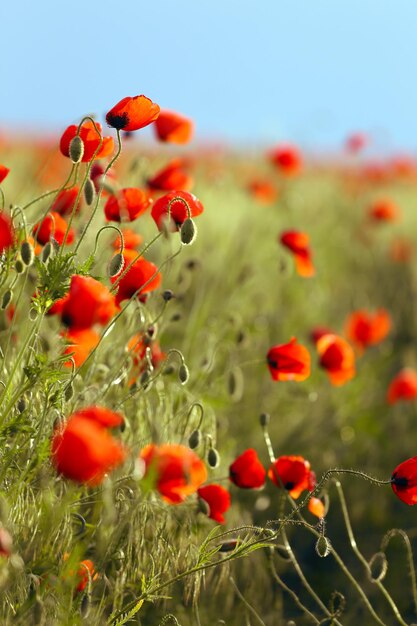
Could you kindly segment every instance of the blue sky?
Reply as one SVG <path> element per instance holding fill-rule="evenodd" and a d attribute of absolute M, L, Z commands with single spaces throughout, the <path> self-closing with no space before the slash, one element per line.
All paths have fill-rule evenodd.
<path fill-rule="evenodd" d="M 337 146 L 350 130 L 371 131 L 380 145 L 394 149 L 417 147 L 417 43 L 417 3 L 412 0 L 211 0 L 163 0 L 159 2 L 139 0 L 73 0 L 68 4 L 49 0 L 1 2 L 0 12 L 1 34 L 0 38 L 1 66 L 0 126 L 8 128 L 21 125 L 61 129 L 88 113 L 103 114 L 124 96 L 144 93 L 162 107 L 176 110 L 193 117 L 199 137 L 250 143 L 294 140 L 308 146 Z"/>

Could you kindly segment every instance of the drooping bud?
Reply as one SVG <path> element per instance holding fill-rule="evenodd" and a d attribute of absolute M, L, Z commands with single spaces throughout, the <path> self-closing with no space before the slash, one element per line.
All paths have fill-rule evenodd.
<path fill-rule="evenodd" d="M 201 441 L 202 435 L 200 429 L 197 429 L 193 431 L 189 437 L 188 442 L 188 444 L 191 449 L 194 449 L 198 447 Z"/>
<path fill-rule="evenodd" d="M 238 538 L 232 538 L 220 544 L 219 552 L 223 553 L 230 552 L 236 549 L 240 543 L 240 539 Z"/>
<path fill-rule="evenodd" d="M 26 266 L 28 266 L 32 265 L 34 258 L 34 250 L 32 244 L 28 241 L 23 241 L 21 246 L 20 253 L 22 259 Z"/>
<path fill-rule="evenodd" d="M 7 308 L 11 301 L 13 296 L 13 292 L 11 289 L 7 289 L 4 294 L 2 300 L 1 304 L 1 308 L 4 310 Z"/>
<path fill-rule="evenodd" d="M 183 223 L 181 227 L 180 233 L 180 237 L 181 241 L 184 245 L 188 245 L 192 244 L 195 239 L 197 235 L 197 229 L 194 222 L 191 218 L 187 218 Z"/>
<path fill-rule="evenodd" d="M 185 363 L 182 363 L 179 368 L 178 372 L 178 376 L 181 383 L 181 384 L 185 385 L 187 382 L 189 378 L 189 372 L 188 368 Z"/>
<path fill-rule="evenodd" d="M 95 187 L 93 182 L 89 177 L 86 181 L 84 188 L 84 194 L 85 200 L 87 205 L 90 206 L 93 204 L 96 194 Z"/>
<path fill-rule="evenodd" d="M 173 291 L 168 289 L 163 292 L 162 296 L 165 301 L 166 302 L 170 301 L 173 297 L 174 299 L 174 295 Z"/>
<path fill-rule="evenodd" d="M 328 556 L 330 554 L 331 550 L 331 544 L 328 538 L 321 534 L 317 540 L 315 547 L 317 553 L 319 557 L 324 558 Z"/>
<path fill-rule="evenodd" d="M 270 419 L 270 415 L 267 413 L 262 413 L 259 418 L 260 423 L 261 427 L 265 428 L 266 427 L 269 425 Z"/>
<path fill-rule="evenodd" d="M 71 141 L 69 145 L 69 155 L 73 163 L 79 163 L 84 155 L 84 143 L 79 135 L 75 135 Z"/>
<path fill-rule="evenodd" d="M 43 249 L 41 258 L 43 263 L 46 263 L 50 257 L 53 253 L 53 246 L 51 242 L 50 241 L 45 244 L 45 245 Z"/>
<path fill-rule="evenodd" d="M 218 452 L 215 448 L 211 447 L 208 452 L 207 457 L 207 461 L 209 466 L 214 469 L 218 467 L 220 463 L 220 456 Z"/>
<path fill-rule="evenodd" d="M 21 259 L 17 259 L 15 262 L 15 269 L 18 274 L 20 274 L 24 272 L 25 268 L 25 266 Z"/>
<path fill-rule="evenodd" d="M 64 397 L 66 401 L 68 401 L 73 397 L 74 393 L 74 389 L 72 383 L 70 382 L 66 387 L 64 393 Z"/>
<path fill-rule="evenodd" d="M 238 402 L 241 398 L 243 394 L 244 384 L 244 380 L 242 370 L 238 367 L 234 367 L 231 371 L 228 378 L 228 391 L 230 396 L 233 401 Z"/>
<path fill-rule="evenodd" d="M 120 273 L 124 266 L 124 259 L 122 254 L 121 253 L 117 253 L 111 260 L 109 264 L 109 276 L 113 278 L 114 277 L 118 275 Z"/>
<path fill-rule="evenodd" d="M 27 406 L 27 405 L 26 401 L 24 397 L 22 397 L 18 400 L 17 404 L 17 408 L 19 412 L 19 413 L 23 413 L 25 410 Z"/>

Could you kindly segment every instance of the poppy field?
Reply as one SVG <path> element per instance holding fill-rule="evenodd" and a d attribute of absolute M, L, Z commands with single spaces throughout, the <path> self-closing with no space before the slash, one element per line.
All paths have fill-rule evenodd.
<path fill-rule="evenodd" d="M 30 141 L 6 136 L 0 138 L 0 624 L 198 625 L 403 625 L 417 623 L 417 585 L 413 553 L 417 536 L 413 505 L 417 503 L 417 443 L 413 435 L 417 416 L 417 279 L 416 268 L 417 163 L 407 156 L 367 158 L 367 136 L 352 134 L 333 159 L 318 158 L 291 144 L 278 144 L 257 152 L 189 144 L 198 130 L 190 116 L 163 108 L 144 95 L 124 97 L 100 120 L 87 116 L 55 136 Z M 141 142 L 141 130 L 150 126 L 153 141 Z"/>

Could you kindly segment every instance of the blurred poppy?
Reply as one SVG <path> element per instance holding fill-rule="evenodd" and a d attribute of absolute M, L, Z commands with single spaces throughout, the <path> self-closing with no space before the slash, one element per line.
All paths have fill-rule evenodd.
<path fill-rule="evenodd" d="M 248 489 L 256 489 L 261 487 L 264 485 L 266 477 L 266 472 L 255 450 L 251 448 L 246 450 L 240 455 L 235 460 L 229 467 L 229 478 L 237 487 Z"/>
<path fill-rule="evenodd" d="M 138 130 L 148 125 L 156 120 L 160 113 L 160 107 L 144 95 L 140 95 L 133 97 L 125 97 L 114 106 L 106 115 L 106 121 L 109 126 L 119 130 L 130 131 Z"/>
<path fill-rule="evenodd" d="M 147 182 L 147 186 L 151 189 L 163 191 L 169 191 L 178 190 L 189 191 L 193 184 L 193 180 L 183 169 L 183 159 L 174 159 L 167 164 L 163 169 L 159 171 L 151 178 Z"/>
<path fill-rule="evenodd" d="M 263 179 L 255 179 L 248 184 L 248 190 L 255 200 L 262 204 L 267 205 L 274 203 L 277 198 L 278 194 L 276 189 L 274 185 L 267 180 Z"/>
<path fill-rule="evenodd" d="M 63 427 L 59 426 L 55 429 L 52 439 L 51 449 L 52 461 L 58 473 L 77 482 L 92 485 L 100 484 L 108 472 L 124 461 L 126 454 L 124 447 L 111 436 L 106 427 L 101 424 L 99 420 L 92 419 L 90 415 L 86 415 L 81 412 L 77 412 L 70 416 Z M 90 407 L 93 412 L 98 407 Z"/>
<path fill-rule="evenodd" d="M 101 141 L 101 137 L 94 128 L 92 121 L 88 120 L 81 125 L 79 135 L 83 142 L 84 150 L 81 162 L 90 162 L 93 158 L 98 159 L 106 157 L 112 154 L 114 150 L 114 141 L 112 137 L 102 137 L 102 143 L 100 148 L 94 158 L 94 155 L 99 146 Z M 60 141 L 60 151 L 65 157 L 70 157 L 70 143 L 77 133 L 78 125 L 70 125 L 64 132 Z M 96 126 L 101 135 L 102 128 L 100 124 L 96 121 Z"/>
<path fill-rule="evenodd" d="M 98 193 L 102 186 L 104 180 L 108 182 L 116 180 L 116 175 L 115 171 L 112 167 L 108 170 L 100 163 L 96 162 L 91 166 L 90 177 L 94 185 L 95 191 Z M 102 188 L 102 195 L 108 195 L 108 192 L 106 188 Z M 106 173 L 104 178 L 104 172 Z"/>
<path fill-rule="evenodd" d="M 92 351 L 98 344 L 100 341 L 100 335 L 94 330 L 88 328 L 86 329 L 71 329 L 64 333 L 63 334 L 67 344 L 63 354 L 70 355 L 76 367 L 80 367 L 86 360 Z M 65 367 L 72 367 L 72 360 L 64 361 Z"/>
<path fill-rule="evenodd" d="M 0 556 L 6 558 L 10 557 L 12 553 L 13 539 L 11 535 L 4 527 L 0 527 Z"/>
<path fill-rule="evenodd" d="M 353 350 L 349 343 L 339 336 L 334 334 L 326 334 L 319 339 L 316 345 L 317 350 L 320 357 L 319 363 L 321 367 L 325 369 L 329 377 L 332 384 L 338 386 L 343 385 L 355 375 L 355 358 Z"/>
<path fill-rule="evenodd" d="M 319 518 L 323 518 L 325 515 L 325 506 L 322 500 L 318 498 L 314 497 L 309 498 L 308 506 L 308 510 L 314 515 Z"/>
<path fill-rule="evenodd" d="M 373 314 L 365 310 L 358 310 L 351 313 L 346 322 L 346 334 L 348 339 L 362 350 L 370 346 L 381 342 L 388 334 L 391 328 L 391 317 L 385 309 L 379 309 Z"/>
<path fill-rule="evenodd" d="M 165 501 L 174 504 L 181 503 L 190 495 L 194 493 L 207 478 L 207 470 L 202 460 L 188 447 L 177 444 L 164 444 L 159 446 L 155 444 L 149 444 L 139 453 L 139 458 L 143 460 L 146 468 L 145 477 L 150 476 L 154 479 L 154 485 Z"/>
<path fill-rule="evenodd" d="M 417 396 L 417 373 L 414 369 L 408 368 L 404 368 L 393 378 L 389 386 L 387 394 L 387 400 L 390 405 L 402 400 L 414 400 Z"/>
<path fill-rule="evenodd" d="M 58 194 L 51 206 L 51 210 L 62 215 L 67 215 L 72 213 L 80 190 L 78 186 L 75 186 L 69 189 L 65 189 L 58 193 Z M 81 202 L 81 196 L 78 201 L 77 210 L 79 210 Z"/>
<path fill-rule="evenodd" d="M 413 457 L 398 465 L 393 472 L 391 479 L 391 485 L 394 492 L 402 501 L 409 505 L 413 505 L 417 504 L 417 457 Z"/>
<path fill-rule="evenodd" d="M 14 241 L 14 231 L 12 225 L 11 220 L 8 215 L 4 213 L 0 213 L 0 254 L 5 250 L 9 248 L 13 245 Z"/>
<path fill-rule="evenodd" d="M 162 281 L 162 277 L 156 266 L 152 263 L 148 261 L 143 257 L 139 257 L 135 262 L 137 255 L 136 251 L 126 249 L 123 254 L 124 262 L 124 267 L 120 272 L 125 272 L 128 265 L 133 261 L 134 262 L 127 272 L 118 282 L 118 290 L 115 298 L 117 306 L 124 300 L 132 298 L 136 294 L 139 299 L 146 294 L 158 288 Z M 114 283 L 118 280 L 117 275 L 110 280 Z"/>
<path fill-rule="evenodd" d="M 281 244 L 290 250 L 294 254 L 296 269 L 299 275 L 305 277 L 311 277 L 316 273 L 311 259 L 312 255 L 309 245 L 309 237 L 306 233 L 297 231 L 286 231 L 281 234 L 279 240 Z"/>
<path fill-rule="evenodd" d="M 10 172 L 10 169 L 5 166 L 1 164 L 0 165 L 0 183 L 2 183 Z"/>
<path fill-rule="evenodd" d="M 76 578 L 78 582 L 76 589 L 77 592 L 81 592 L 85 589 L 88 584 L 90 579 L 93 581 L 97 580 L 98 576 L 95 570 L 95 567 L 92 561 L 88 559 L 80 561 L 76 575 Z M 71 578 L 74 578 L 75 574 L 74 570 L 69 570 L 67 575 Z M 65 553 L 63 557 L 66 562 L 70 557 L 69 553 Z"/>
<path fill-rule="evenodd" d="M 197 491 L 198 496 L 208 504 L 209 508 L 208 517 L 223 525 L 226 521 L 223 514 L 230 508 L 231 500 L 229 492 L 222 486 L 214 483 L 199 488 Z"/>
<path fill-rule="evenodd" d="M 204 211 L 204 207 L 198 198 L 194 195 L 185 191 L 173 191 L 158 199 L 152 207 L 151 214 L 159 230 L 162 230 L 165 221 L 170 220 L 170 230 L 179 230 L 181 226 L 188 217 L 195 217 L 199 215 Z"/>
<path fill-rule="evenodd" d="M 157 368 L 161 362 L 165 361 L 166 355 L 161 349 L 158 342 L 155 340 L 151 340 L 147 335 L 141 334 L 137 334 L 132 337 L 128 343 L 128 350 L 133 356 L 133 361 L 135 366 L 140 366 L 145 358 L 147 348 L 150 347 L 150 356 L 153 368 Z"/>
<path fill-rule="evenodd" d="M 392 261 L 399 263 L 408 263 L 412 259 L 414 252 L 414 247 L 413 242 L 409 239 L 402 237 L 397 237 L 391 241 L 389 251 L 389 255 Z"/>
<path fill-rule="evenodd" d="M 106 220 L 119 222 L 126 221 L 133 221 L 143 214 L 152 203 L 152 200 L 144 190 L 136 188 L 126 188 L 121 190 L 115 195 L 111 195 L 106 202 L 104 209 Z"/>
<path fill-rule="evenodd" d="M 33 228 L 33 232 L 37 241 L 43 245 L 50 241 L 51 236 L 57 241 L 59 245 L 62 245 L 68 225 L 64 218 L 58 213 L 54 212 L 50 212 L 42 221 L 37 223 Z M 75 236 L 74 230 L 70 227 L 66 240 L 66 245 L 73 243 Z"/>
<path fill-rule="evenodd" d="M 192 137 L 194 126 L 191 120 L 175 112 L 166 110 L 161 110 L 154 127 L 159 140 L 172 143 L 181 144 L 188 143 Z"/>
<path fill-rule="evenodd" d="M 143 236 L 130 229 L 122 229 L 123 240 L 125 249 L 130 249 L 134 250 L 138 247 L 143 243 Z M 120 237 L 118 234 L 115 240 L 114 240 L 112 245 L 115 250 L 121 250 L 121 244 Z"/>
<path fill-rule="evenodd" d="M 369 208 L 368 213 L 369 217 L 374 221 L 379 222 L 391 222 L 398 221 L 400 217 L 400 210 L 398 206 L 391 200 L 386 198 L 374 201 Z"/>
<path fill-rule="evenodd" d="M 116 312 L 115 299 L 107 287 L 98 281 L 91 277 L 78 275 L 73 275 L 71 279 L 70 290 L 62 308 L 61 315 L 63 323 L 72 329 L 80 330 L 90 328 L 97 323 L 103 325 L 107 324 Z"/>
<path fill-rule="evenodd" d="M 369 137 L 365 134 L 360 132 L 356 132 L 347 137 L 346 142 L 346 150 L 352 154 L 356 154 L 360 152 L 367 146 L 369 142 Z"/>
<path fill-rule="evenodd" d="M 267 363 L 272 377 L 274 381 L 289 381 L 287 380 L 301 381 L 305 380 L 310 374 L 310 355 L 307 349 L 303 345 L 297 344 L 297 340 L 294 336 L 289 343 L 275 346 L 270 349 L 267 354 Z"/>
<path fill-rule="evenodd" d="M 273 483 L 279 487 L 284 487 L 294 499 L 297 499 L 304 490 L 312 491 L 316 485 L 315 473 L 311 471 L 310 463 L 301 456 L 291 456 L 281 456 L 271 465 L 268 471 L 268 476 Z"/>
<path fill-rule="evenodd" d="M 278 146 L 270 152 L 270 159 L 280 172 L 288 176 L 296 175 L 302 170 L 302 159 L 301 154 L 295 146 L 288 144 Z"/>

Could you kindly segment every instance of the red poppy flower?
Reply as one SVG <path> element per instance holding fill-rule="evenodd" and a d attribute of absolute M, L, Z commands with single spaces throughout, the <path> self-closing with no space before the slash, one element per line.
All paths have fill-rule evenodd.
<path fill-rule="evenodd" d="M 107 324 L 116 312 L 115 299 L 107 287 L 98 281 L 91 277 L 76 275 L 72 275 L 69 293 L 63 305 L 61 314 L 63 323 L 72 329 L 81 330 L 90 328 L 97 323 L 103 325 Z"/>
<path fill-rule="evenodd" d="M 10 172 L 10 169 L 1 164 L 0 165 L 0 183 L 2 183 Z"/>
<path fill-rule="evenodd" d="M 98 344 L 100 340 L 100 335 L 95 331 L 91 329 L 71 329 L 63 335 L 67 343 L 67 345 L 63 353 L 64 355 L 70 355 L 76 367 L 80 367 L 86 360 L 92 351 Z M 64 361 L 65 367 L 72 367 L 72 360 Z"/>
<path fill-rule="evenodd" d="M 382 341 L 387 335 L 391 328 L 391 317 L 385 309 L 380 309 L 373 314 L 365 310 L 359 310 L 350 314 L 346 323 L 346 334 L 349 340 L 358 346 L 362 350 L 369 346 L 374 345 Z"/>
<path fill-rule="evenodd" d="M 255 200 L 262 204 L 267 205 L 274 203 L 277 198 L 278 194 L 276 189 L 274 185 L 267 180 L 261 179 L 256 179 L 248 184 L 248 190 Z"/>
<path fill-rule="evenodd" d="M 246 450 L 239 456 L 235 460 L 229 467 L 229 478 L 235 485 L 241 488 L 252 489 L 256 489 L 261 487 L 265 484 L 266 472 L 255 450 L 251 448 Z"/>
<path fill-rule="evenodd" d="M 76 573 L 72 570 L 66 572 L 70 578 L 74 578 L 76 576 L 78 583 L 76 589 L 77 592 L 82 592 L 86 587 L 90 579 L 93 581 L 97 580 L 98 576 L 95 570 L 95 567 L 93 563 L 90 559 L 85 559 L 79 563 L 78 569 Z M 63 558 L 66 562 L 70 557 L 70 553 L 64 553 Z"/>
<path fill-rule="evenodd" d="M 104 158 L 112 154 L 114 150 L 114 142 L 112 136 L 102 137 L 102 145 L 95 157 L 94 155 L 100 144 L 101 139 L 96 131 L 92 122 L 88 120 L 81 126 L 79 135 L 83 142 L 84 146 L 84 152 L 81 161 L 86 162 L 91 161 L 93 157 L 97 159 Z M 64 156 L 69 157 L 70 155 L 69 149 L 72 139 L 76 136 L 78 127 L 77 125 L 70 125 L 64 132 L 60 141 L 60 151 Z M 96 121 L 96 125 L 100 133 L 102 129 L 100 124 Z"/>
<path fill-rule="evenodd" d="M 146 469 L 145 478 L 149 475 L 154 478 L 155 486 L 165 501 L 174 504 L 181 503 L 190 495 L 194 493 L 207 478 L 207 470 L 202 460 L 188 447 L 176 444 L 166 444 L 158 446 L 154 444 L 148 444 L 140 453 L 139 458 L 144 461 Z"/>
<path fill-rule="evenodd" d="M 414 400 L 417 396 L 417 372 L 410 368 L 404 368 L 393 378 L 389 386 L 387 394 L 387 399 L 388 403 L 393 404 L 402 400 Z"/>
<path fill-rule="evenodd" d="M 152 189 L 163 191 L 171 191 L 178 190 L 189 191 L 193 184 L 193 180 L 183 169 L 183 160 L 179 159 L 174 159 L 166 166 L 147 181 L 147 186 Z"/>
<path fill-rule="evenodd" d="M 283 486 L 295 500 L 297 499 L 304 490 L 312 491 L 316 484 L 315 474 L 311 470 L 310 463 L 301 456 L 281 456 L 271 465 L 268 471 L 268 476 L 273 483 L 279 487 Z"/>
<path fill-rule="evenodd" d="M 124 248 L 134 250 L 140 246 L 143 242 L 143 236 L 130 229 L 122 229 L 123 238 L 124 244 Z M 112 245 L 115 250 L 121 250 L 121 244 L 120 237 L 118 234 L 115 240 L 114 240 Z"/>
<path fill-rule="evenodd" d="M 343 385 L 355 375 L 355 358 L 353 349 L 344 339 L 334 334 L 327 334 L 318 340 L 316 345 L 320 358 L 319 365 L 326 370 L 332 384 L 338 386 Z"/>
<path fill-rule="evenodd" d="M 113 168 L 107 169 L 101 163 L 95 162 L 92 167 L 90 173 L 90 178 L 94 185 L 95 191 L 98 193 L 105 179 L 107 183 L 116 181 L 116 174 Z M 102 196 L 108 195 L 108 192 L 106 188 L 102 188 Z M 106 172 L 105 176 L 103 179 L 104 173 Z"/>
<path fill-rule="evenodd" d="M 152 207 L 151 214 L 159 230 L 162 230 L 164 221 L 168 220 L 168 213 L 170 220 L 170 230 L 179 230 L 181 226 L 188 217 L 195 217 L 199 215 L 203 212 L 204 208 L 199 199 L 191 193 L 184 191 L 173 191 L 158 199 Z"/>
<path fill-rule="evenodd" d="M 144 95 L 140 95 L 133 97 L 125 97 L 112 108 L 106 115 L 106 121 L 109 126 L 119 130 L 130 131 L 138 130 L 148 125 L 156 120 L 160 113 L 160 107 Z"/>
<path fill-rule="evenodd" d="M 308 503 L 308 510 L 314 515 L 319 518 L 323 518 L 325 515 L 325 506 L 323 502 L 323 501 L 318 498 L 314 497 L 311 497 Z"/>
<path fill-rule="evenodd" d="M 197 491 L 199 497 L 203 499 L 209 505 L 209 511 L 207 516 L 221 524 L 225 523 L 224 513 L 230 508 L 231 501 L 229 492 L 223 486 L 216 484 L 211 484 L 199 488 Z"/>
<path fill-rule="evenodd" d="M 294 336 L 289 343 L 275 346 L 270 349 L 267 354 L 267 363 L 273 380 L 278 381 L 286 381 L 290 380 L 301 381 L 305 380 L 310 374 L 310 355 L 307 349 L 303 345 L 297 344 L 297 340 Z"/>
<path fill-rule="evenodd" d="M 14 233 L 11 221 L 9 217 L 5 213 L 0 213 L 0 254 L 5 250 L 9 248 L 13 245 L 14 241 Z"/>
<path fill-rule="evenodd" d="M 391 222 L 398 221 L 400 217 L 400 210 L 398 206 L 391 200 L 387 198 L 377 200 L 369 207 L 368 214 L 370 218 L 374 221 L 381 222 Z"/>
<path fill-rule="evenodd" d="M 59 213 L 54 212 L 50 212 L 44 219 L 43 221 L 36 224 L 33 229 L 33 232 L 38 242 L 44 245 L 50 240 L 51 236 L 62 246 L 64 239 L 68 227 L 67 223 Z M 75 235 L 74 230 L 70 227 L 66 240 L 66 245 L 70 245 L 74 241 Z"/>
<path fill-rule="evenodd" d="M 143 361 L 146 355 L 146 351 L 149 346 L 150 349 L 150 356 L 153 368 L 157 368 L 161 362 L 165 361 L 166 355 L 161 349 L 158 342 L 155 340 L 150 340 L 146 335 L 136 334 L 130 340 L 127 347 L 129 352 L 133 355 L 133 361 L 135 366 L 143 365 Z"/>
<path fill-rule="evenodd" d="M 152 203 L 151 199 L 145 191 L 137 188 L 126 188 L 121 190 L 115 195 L 110 196 L 107 201 L 104 208 L 105 215 L 107 220 L 119 222 L 126 221 L 133 221 L 143 214 Z"/>
<path fill-rule="evenodd" d="M 162 110 L 155 124 L 155 129 L 158 139 L 164 142 L 183 144 L 188 143 L 192 137 L 194 128 L 193 122 L 189 119 L 175 112 L 166 110 Z"/>
<path fill-rule="evenodd" d="M 79 193 L 79 187 L 77 186 L 71 187 L 73 188 L 63 190 L 58 194 L 51 207 L 51 210 L 62 215 L 67 215 L 72 213 Z M 81 198 L 80 196 L 77 206 L 77 210 L 79 210 L 81 202 Z"/>
<path fill-rule="evenodd" d="M 137 297 L 139 298 L 152 291 L 158 288 L 162 280 L 161 275 L 156 266 L 142 257 L 139 257 L 121 279 L 118 283 L 118 289 L 115 300 L 118 306 L 124 300 L 132 298 L 138 292 Z M 123 273 L 128 265 L 137 257 L 137 253 L 133 250 L 125 250 L 123 256 L 125 265 L 121 271 Z M 118 280 L 117 275 L 111 279 L 113 283 Z"/>
<path fill-rule="evenodd" d="M 52 461 L 57 471 L 65 477 L 80 483 L 85 483 L 89 485 L 96 485 L 101 483 L 106 473 L 124 461 L 126 454 L 124 447 L 111 436 L 105 426 L 97 419 L 92 419 L 91 415 L 78 412 L 70 416 L 64 427 L 57 427 L 54 432 L 51 447 Z M 95 411 L 98 407 L 91 407 L 91 412 Z"/>
<path fill-rule="evenodd" d="M 309 237 L 306 233 L 297 231 L 286 231 L 281 234 L 279 241 L 294 254 L 296 269 L 299 275 L 305 277 L 311 277 L 316 273 L 312 262 L 312 254 L 309 245 Z"/>
<path fill-rule="evenodd" d="M 346 150 L 352 154 L 356 154 L 362 151 L 366 147 L 369 142 L 369 137 L 365 134 L 360 132 L 356 132 L 347 137 L 346 142 Z"/>
<path fill-rule="evenodd" d="M 417 457 L 413 457 L 398 465 L 395 469 L 392 475 L 391 480 L 392 489 L 397 496 L 399 498 L 408 505 L 413 505 L 417 504 Z"/>
<path fill-rule="evenodd" d="M 290 176 L 298 174 L 302 168 L 302 158 L 298 149 L 292 145 L 279 145 L 270 154 L 270 158 L 273 164 L 277 167 L 279 171 L 286 175 Z"/>

